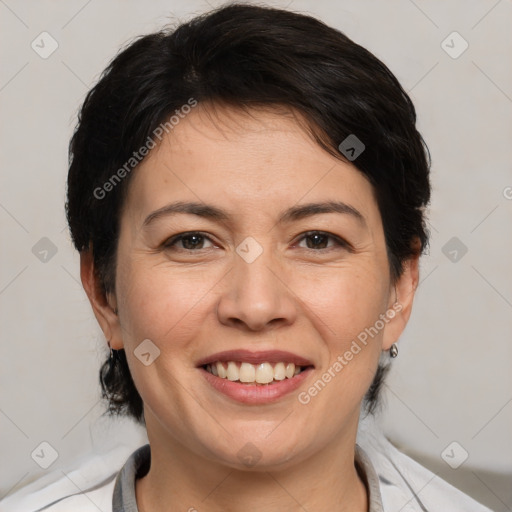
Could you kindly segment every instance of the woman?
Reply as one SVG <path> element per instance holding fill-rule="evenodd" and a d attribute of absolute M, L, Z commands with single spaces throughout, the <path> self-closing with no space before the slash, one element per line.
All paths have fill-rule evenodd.
<path fill-rule="evenodd" d="M 428 151 L 415 127 L 416 113 L 408 96 L 384 64 L 338 31 L 308 16 L 271 8 L 232 4 L 197 18 L 175 29 L 142 37 L 118 54 L 86 99 L 70 147 L 67 213 L 73 241 L 80 254 L 82 282 L 111 351 L 101 371 L 101 383 L 112 412 L 124 413 L 145 424 L 150 444 L 136 451 L 109 482 L 74 496 L 66 496 L 44 510 L 185 511 L 305 510 L 312 511 L 481 511 L 488 510 L 395 450 L 380 434 L 364 434 L 359 415 L 370 421 L 390 359 L 398 354 L 397 342 L 409 318 L 418 281 L 418 260 L 428 241 L 423 212 L 430 199 Z"/>

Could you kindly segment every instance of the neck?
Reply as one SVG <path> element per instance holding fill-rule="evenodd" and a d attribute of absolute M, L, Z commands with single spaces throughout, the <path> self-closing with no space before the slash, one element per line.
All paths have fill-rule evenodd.
<path fill-rule="evenodd" d="M 250 510 L 292 512 L 301 511 L 318 512 L 328 510 L 340 512 L 368 512 L 367 490 L 354 465 L 355 437 L 358 423 L 351 432 L 337 437 L 335 442 L 298 464 L 284 470 L 260 469 L 237 470 L 197 455 L 173 439 L 152 436 L 148 427 L 151 450 L 151 466 L 147 476 L 136 481 L 136 495 L 139 512 L 156 512 L 172 510 L 180 510 L 192 512 L 206 510 L 213 512 L 240 512 Z"/>

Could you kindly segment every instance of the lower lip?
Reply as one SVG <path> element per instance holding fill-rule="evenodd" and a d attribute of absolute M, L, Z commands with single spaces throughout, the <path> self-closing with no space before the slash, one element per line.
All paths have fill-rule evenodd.
<path fill-rule="evenodd" d="M 297 375 L 291 378 L 286 378 L 281 381 L 274 381 L 270 384 L 266 385 L 245 384 L 218 377 L 212 374 L 201 367 L 199 369 L 207 381 L 217 390 L 230 398 L 242 403 L 249 404 L 263 404 L 275 402 L 284 396 L 297 389 L 309 375 L 313 368 L 309 367 Z"/>

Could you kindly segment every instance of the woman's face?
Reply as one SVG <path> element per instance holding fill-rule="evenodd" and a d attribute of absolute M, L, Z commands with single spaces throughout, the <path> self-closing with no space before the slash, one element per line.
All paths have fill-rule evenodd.
<path fill-rule="evenodd" d="M 407 270 L 397 285 L 400 304 L 394 306 L 396 288 L 391 284 L 382 223 L 371 185 L 353 165 L 333 158 L 312 141 L 293 117 L 259 109 L 247 114 L 237 110 L 220 109 L 210 116 L 201 104 L 177 124 L 158 147 L 136 168 L 122 214 L 117 264 L 115 300 L 119 310 L 119 323 L 111 323 L 112 348 L 125 348 L 130 370 L 144 403 L 149 440 L 166 439 L 197 455 L 232 467 L 283 468 L 336 445 L 342 436 L 354 437 L 361 402 L 374 376 L 380 354 L 397 339 L 407 320 L 411 290 Z M 211 374 L 204 365 L 221 363 L 229 377 Z M 290 379 L 293 368 L 290 362 L 305 369 Z"/>

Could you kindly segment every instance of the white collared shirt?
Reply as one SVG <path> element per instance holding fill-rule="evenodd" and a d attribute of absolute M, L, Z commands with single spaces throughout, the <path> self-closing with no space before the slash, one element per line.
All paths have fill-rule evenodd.
<path fill-rule="evenodd" d="M 49 475 L 10 495 L 0 503 L 0 511 L 5 512 L 99 512 L 138 512 L 135 497 L 135 479 L 148 471 L 150 459 L 149 444 L 134 451 L 126 460 L 127 447 L 121 446 L 102 456 L 95 456 L 75 470 L 67 473 L 59 472 L 60 478 L 55 480 L 55 475 Z M 355 454 L 355 462 L 366 483 L 369 499 L 369 512 L 492 512 L 398 450 L 379 432 L 370 419 L 359 428 Z"/>

